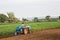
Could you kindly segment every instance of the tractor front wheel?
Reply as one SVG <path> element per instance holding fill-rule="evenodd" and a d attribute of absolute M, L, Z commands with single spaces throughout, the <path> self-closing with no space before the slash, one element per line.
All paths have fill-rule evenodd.
<path fill-rule="evenodd" d="M 16 32 L 14 32 L 15 37 L 18 33 Z"/>

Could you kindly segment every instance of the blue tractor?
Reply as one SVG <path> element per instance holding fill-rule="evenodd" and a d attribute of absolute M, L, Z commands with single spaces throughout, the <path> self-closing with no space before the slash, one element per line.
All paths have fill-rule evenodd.
<path fill-rule="evenodd" d="M 15 30 L 14 35 L 23 34 L 29 34 L 30 32 L 30 27 L 28 26 L 24 27 L 20 26 L 22 27 L 16 27 L 16 32 Z"/>

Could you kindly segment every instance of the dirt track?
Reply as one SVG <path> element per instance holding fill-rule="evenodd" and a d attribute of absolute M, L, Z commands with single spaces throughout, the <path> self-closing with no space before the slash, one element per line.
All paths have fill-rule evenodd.
<path fill-rule="evenodd" d="M 31 31 L 31 33 L 26 35 L 22 35 L 14 36 L 6 38 L 1 38 L 0 40 L 60 40 L 60 29 L 50 29 L 46 30 L 41 30 Z"/>

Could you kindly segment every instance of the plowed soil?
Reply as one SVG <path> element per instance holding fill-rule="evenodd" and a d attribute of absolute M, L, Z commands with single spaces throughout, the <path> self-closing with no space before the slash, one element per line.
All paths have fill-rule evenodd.
<path fill-rule="evenodd" d="M 20 35 L 8 37 L 3 38 L 5 37 L 1 38 L 0 39 L 1 40 L 60 40 L 60 29 L 48 29 L 46 30 L 35 30 L 30 32 L 32 33 L 25 35 Z"/>

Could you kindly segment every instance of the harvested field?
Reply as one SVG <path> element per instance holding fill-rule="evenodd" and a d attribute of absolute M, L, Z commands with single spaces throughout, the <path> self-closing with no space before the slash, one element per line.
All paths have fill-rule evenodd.
<path fill-rule="evenodd" d="M 0 40 L 60 40 L 60 29 L 48 29 L 46 30 L 35 30 L 30 32 L 32 33 L 25 35 L 20 35 L 8 37 L 6 36 L 7 37 L 3 37 L 1 38 L 0 36 Z"/>

